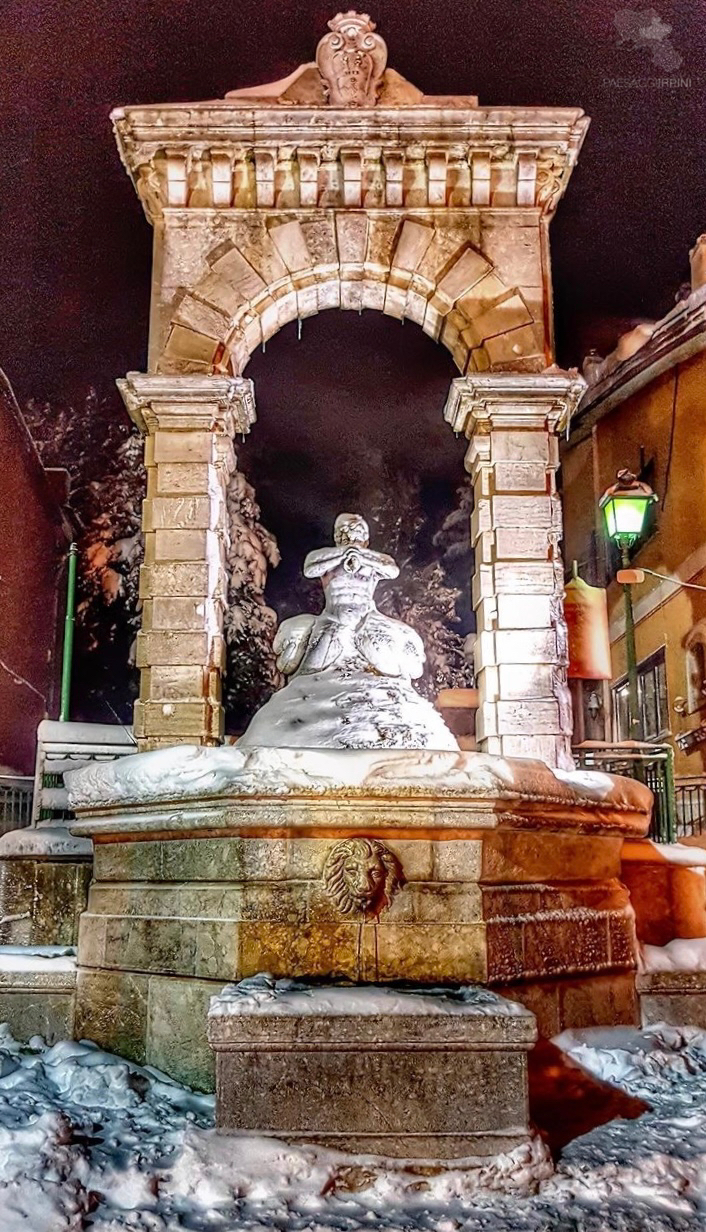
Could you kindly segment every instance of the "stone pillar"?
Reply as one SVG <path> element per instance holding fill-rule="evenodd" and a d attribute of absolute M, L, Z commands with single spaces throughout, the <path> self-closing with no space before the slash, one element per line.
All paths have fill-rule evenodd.
<path fill-rule="evenodd" d="M 444 414 L 456 432 L 463 432 L 470 442 L 465 464 L 473 479 L 474 499 L 471 534 L 475 557 L 472 597 L 477 625 L 474 653 L 479 700 L 476 727 L 477 742 L 483 751 L 510 757 L 538 758 L 555 767 L 572 767 L 571 749 L 572 715 L 566 676 L 568 660 L 566 627 L 563 614 L 563 568 L 559 548 L 562 533 L 561 506 L 556 490 L 556 472 L 559 465 L 557 431 L 566 423 L 586 387 L 581 377 L 554 369 L 541 373 L 503 373 L 470 375 L 453 381 Z"/>
<path fill-rule="evenodd" d="M 140 751 L 180 743 L 218 744 L 223 734 L 221 684 L 225 663 L 223 620 L 227 599 L 225 552 L 227 544 L 226 487 L 235 467 L 234 434 L 247 432 L 255 418 L 253 384 L 249 379 L 210 375 L 164 376 L 133 373 L 117 383 L 130 415 L 144 433 L 147 486 L 142 523 L 145 536 L 145 557 L 141 570 L 142 626 L 137 639 L 137 662 L 140 669 L 140 696 L 135 706 L 134 729 Z"/>

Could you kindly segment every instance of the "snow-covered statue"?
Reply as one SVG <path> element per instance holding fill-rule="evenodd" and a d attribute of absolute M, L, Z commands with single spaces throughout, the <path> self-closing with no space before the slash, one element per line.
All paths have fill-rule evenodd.
<path fill-rule="evenodd" d="M 369 549 L 369 525 L 358 514 L 340 514 L 334 525 L 334 545 L 308 553 L 304 563 L 304 576 L 321 580 L 325 596 L 324 611 L 318 616 L 303 614 L 283 621 L 273 642 L 279 669 L 291 679 L 257 713 L 239 743 L 240 747 L 408 748 L 457 749 L 457 742 L 431 703 L 419 695 L 411 682 L 422 674 L 426 655 L 421 638 L 411 627 L 378 611 L 373 595 L 380 580 L 398 577 L 399 569 L 392 557 Z"/>

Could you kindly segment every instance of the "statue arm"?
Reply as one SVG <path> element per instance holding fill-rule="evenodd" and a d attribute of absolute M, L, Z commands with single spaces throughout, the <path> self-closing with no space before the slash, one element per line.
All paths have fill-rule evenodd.
<path fill-rule="evenodd" d="M 277 668 L 286 675 L 290 675 L 294 673 L 302 662 L 308 643 L 311 630 L 316 618 L 311 615 L 299 615 L 283 621 L 276 633 L 273 646 L 276 657 Z"/>

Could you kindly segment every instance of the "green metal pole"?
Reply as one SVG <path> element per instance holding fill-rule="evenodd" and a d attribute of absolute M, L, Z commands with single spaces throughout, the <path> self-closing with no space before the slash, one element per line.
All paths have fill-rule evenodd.
<path fill-rule="evenodd" d="M 670 745 L 666 745 L 665 779 L 666 813 L 666 842 L 671 843 L 677 842 L 676 829 L 676 806 L 674 764 L 674 748 Z"/>
<path fill-rule="evenodd" d="M 638 678 L 634 618 L 631 585 L 624 583 L 626 658 L 628 681 L 628 735 L 630 740 L 640 741 L 639 689 Z M 635 776 L 640 782 L 645 782 L 645 769 L 639 757 L 635 761 Z M 624 569 L 630 568 L 629 548 L 626 543 L 621 543 L 622 565 Z"/>
<path fill-rule="evenodd" d="M 75 606 L 78 547 L 76 543 L 72 542 L 69 549 L 68 560 L 66 607 L 62 660 L 61 693 L 59 720 L 63 722 L 69 721 L 69 714 L 75 620 Z"/>
<path fill-rule="evenodd" d="M 639 694 L 634 619 L 631 588 L 629 583 L 624 583 L 623 587 L 625 607 L 625 623 L 626 657 L 628 684 L 628 735 L 631 740 L 640 740 Z M 624 543 L 621 547 L 622 557 L 622 567 L 626 569 L 630 568 L 629 549 Z"/>

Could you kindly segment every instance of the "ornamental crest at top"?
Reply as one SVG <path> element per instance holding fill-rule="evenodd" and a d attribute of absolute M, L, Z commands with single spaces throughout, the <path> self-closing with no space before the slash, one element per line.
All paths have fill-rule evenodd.
<path fill-rule="evenodd" d="M 530 208 L 550 217 L 564 192 L 589 122 L 579 107 L 481 107 L 475 94 L 430 95 L 388 64 L 387 46 L 368 14 L 350 10 L 332 17 L 312 59 L 293 68 L 283 79 L 231 89 L 224 98 L 117 107 L 112 113 L 119 150 L 151 222 L 163 216 L 166 209 L 216 210 L 423 209 L 461 210 Z"/>
<path fill-rule="evenodd" d="M 375 33 L 375 24 L 367 14 L 361 14 L 351 11 L 338 14 L 327 23 L 331 32 L 323 37 L 317 46 L 316 63 L 325 85 L 328 101 L 332 106 L 355 107 L 369 107 L 375 105 L 387 61 L 387 47 L 381 36 Z"/>

